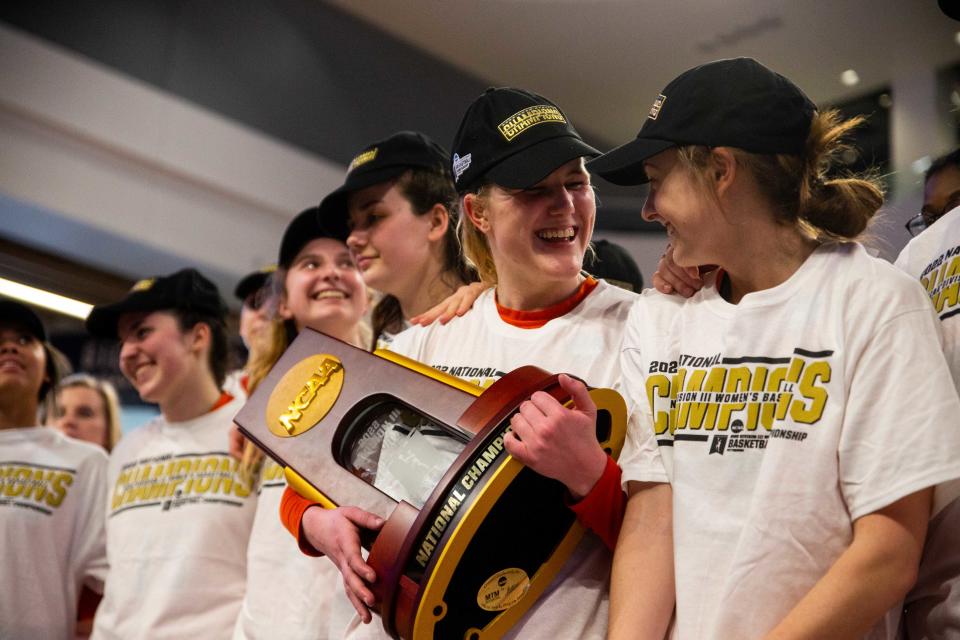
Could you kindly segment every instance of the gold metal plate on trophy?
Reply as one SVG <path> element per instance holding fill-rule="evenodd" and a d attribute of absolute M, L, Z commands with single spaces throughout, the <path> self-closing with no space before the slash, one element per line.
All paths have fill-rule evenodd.
<path fill-rule="evenodd" d="M 267 406 L 265 418 L 269 431 L 279 437 L 293 437 L 303 434 L 320 422 L 334 405 L 343 386 L 344 370 L 342 363 L 335 355 L 320 354 L 308 357 L 294 365 L 283 377 L 271 393 Z"/>

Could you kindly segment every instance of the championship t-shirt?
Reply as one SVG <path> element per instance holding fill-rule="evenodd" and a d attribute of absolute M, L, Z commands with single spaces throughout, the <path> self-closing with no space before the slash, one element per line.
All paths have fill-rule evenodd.
<path fill-rule="evenodd" d="M 834 563 L 852 541 L 853 522 L 914 492 L 960 477 L 960 405 L 938 341 L 939 323 L 922 288 L 887 262 L 869 257 L 860 244 L 824 244 L 784 284 L 746 295 L 736 306 L 725 301 L 711 283 L 689 299 L 647 293 L 632 311 L 624 340 L 622 362 L 625 390 L 646 414 L 646 424 L 660 447 L 673 489 L 678 636 L 693 639 L 760 638 L 778 624 Z M 623 482 L 636 479 L 645 462 L 622 456 Z M 869 637 L 892 637 L 898 616 L 894 612 Z"/>
<path fill-rule="evenodd" d="M 0 638 L 73 638 L 77 615 L 78 599 L 84 584 L 98 592 L 102 591 L 106 568 L 103 504 L 106 498 L 107 455 L 99 446 L 69 438 L 49 426 L 0 430 L 0 571 L 4 585 L 0 605 Z"/>
<path fill-rule="evenodd" d="M 248 541 L 256 507 L 256 494 L 237 472 L 238 462 L 227 452 L 228 432 L 243 401 L 238 398 L 193 420 L 169 424 L 162 416 L 124 437 L 111 454 L 108 478 L 109 494 L 106 507 L 109 571 L 105 593 L 95 619 L 93 638 L 231 638 L 245 591 Z"/>
<path fill-rule="evenodd" d="M 937 488 L 935 508 L 929 527 L 917 583 L 906 599 L 905 624 L 908 637 L 912 640 L 935 638 L 960 637 L 960 480 Z M 960 207 L 949 212 L 921 234 L 910 241 L 902 251 L 895 264 L 920 282 L 928 293 L 943 330 L 943 347 L 956 387 L 960 392 Z M 955 416 L 954 425 L 960 430 L 960 416 Z"/>
<path fill-rule="evenodd" d="M 341 637 L 353 614 L 353 609 L 342 590 L 340 573 L 332 562 L 323 557 L 310 557 L 301 552 L 277 516 L 282 495 L 286 485 L 283 468 L 271 459 L 266 457 L 260 475 L 257 509 L 247 551 L 247 582 L 246 591 L 233 639 L 266 640 L 281 638 L 289 640 L 322 640 Z"/>
<path fill-rule="evenodd" d="M 901 252 L 894 264 L 919 281 L 929 296 L 942 327 L 944 340 L 944 351 L 953 374 L 956 386 L 960 390 L 960 206 L 947 213 L 921 234 L 911 240 Z"/>
<path fill-rule="evenodd" d="M 593 386 L 615 386 L 619 378 L 618 354 L 624 322 L 636 295 L 601 281 L 575 308 L 538 328 L 524 329 L 503 321 L 497 309 L 494 291 L 489 289 L 479 297 L 471 311 L 445 325 L 433 324 L 428 327 L 414 327 L 396 336 L 390 349 L 430 365 L 441 371 L 485 387 L 514 369 L 524 365 L 534 365 L 554 373 L 570 373 L 583 379 Z M 507 637 L 555 639 L 562 638 L 603 638 L 606 633 L 608 610 L 608 588 L 611 554 L 596 536 L 588 533 L 562 571 L 537 602 L 509 633 Z M 661 464 L 655 459 L 648 481 L 666 481 Z M 655 458 L 658 454 L 655 448 L 647 452 Z"/>

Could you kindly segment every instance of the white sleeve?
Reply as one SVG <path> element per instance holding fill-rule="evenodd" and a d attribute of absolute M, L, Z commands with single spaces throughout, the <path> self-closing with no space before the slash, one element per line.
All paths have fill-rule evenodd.
<path fill-rule="evenodd" d="M 651 408 L 648 403 L 646 389 L 646 376 L 642 366 L 638 328 L 642 325 L 640 305 L 636 303 L 627 322 L 620 357 L 621 380 L 616 387 L 624 397 L 628 413 L 628 426 L 625 444 L 618 462 L 622 472 L 622 485 L 625 490 L 629 481 L 668 482 L 669 462 L 661 453 L 654 430 Z"/>
<path fill-rule="evenodd" d="M 914 492 L 960 477 L 960 402 L 940 346 L 940 327 L 930 305 L 923 300 L 878 327 L 852 355 L 847 376 L 848 394 L 838 452 L 841 489 L 852 519 L 877 511 Z"/>
<path fill-rule="evenodd" d="M 390 351 L 420 361 L 420 346 L 423 342 L 422 338 L 425 328 L 417 326 L 412 326 L 395 335 L 389 345 L 386 348 Z"/>
<path fill-rule="evenodd" d="M 107 562 L 105 544 L 105 530 L 106 504 L 108 499 L 107 480 L 107 456 L 97 452 L 84 460 L 81 470 L 83 487 L 78 497 L 83 501 L 74 534 L 75 545 L 73 565 L 76 569 L 78 579 L 95 591 L 102 594 L 107 572 Z"/>

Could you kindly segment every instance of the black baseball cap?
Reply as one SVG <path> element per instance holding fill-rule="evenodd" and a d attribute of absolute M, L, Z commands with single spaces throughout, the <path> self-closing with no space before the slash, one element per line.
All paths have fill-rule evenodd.
<path fill-rule="evenodd" d="M 791 81 L 750 58 L 733 58 L 708 63 L 688 70 L 670 82 L 656 98 L 640 131 L 634 140 L 614 149 L 591 161 L 587 169 L 616 185 L 642 184 L 648 181 L 642 166 L 645 160 L 671 147 L 685 145 L 728 146 L 759 154 L 803 154 L 816 105 Z"/>
<path fill-rule="evenodd" d="M 315 206 L 304 210 L 294 217 L 287 227 L 282 238 L 278 258 L 279 267 L 289 268 L 299 252 L 311 241 L 317 238 L 331 238 L 344 243 L 350 231 L 345 227 L 341 230 L 331 231 L 328 225 L 321 224 L 320 208 Z"/>
<path fill-rule="evenodd" d="M 270 277 L 277 269 L 277 265 L 267 265 L 258 270 L 248 274 L 242 278 L 236 286 L 234 293 L 235 297 L 242 301 L 246 299 L 249 295 L 262 288 L 267 282 Z"/>
<path fill-rule="evenodd" d="M 621 288 L 638 293 L 643 290 L 643 278 L 637 263 L 626 249 L 619 245 L 604 239 L 592 241 L 593 252 L 588 251 L 584 258 L 583 270 L 595 277 L 606 281 Z"/>
<path fill-rule="evenodd" d="M 593 157 L 600 154 L 597 150 L 585 143 L 557 105 L 542 96 L 517 88 L 489 88 L 471 104 L 463 118 L 453 143 L 452 169 L 458 193 L 465 193 L 477 187 L 485 180 L 507 188 L 523 189 L 535 185 L 563 164 L 579 157 Z"/>
<path fill-rule="evenodd" d="M 46 332 L 43 324 L 38 315 L 28 306 L 14 300 L 7 298 L 0 298 L 0 324 L 4 324 L 8 323 L 18 325 L 26 329 L 37 339 L 43 343 L 47 340 Z"/>
<path fill-rule="evenodd" d="M 400 131 L 382 140 L 377 141 L 365 147 L 350 163 L 344 184 L 323 199 L 319 207 L 319 224 L 326 231 L 326 235 L 345 241 L 350 232 L 347 202 L 350 193 L 390 180 L 413 168 L 435 169 L 445 171 L 449 161 L 449 153 L 429 137 L 419 132 L 411 131 Z"/>
<path fill-rule="evenodd" d="M 115 303 L 95 306 L 86 320 L 86 327 L 89 333 L 95 337 L 112 338 L 117 337 L 117 326 L 121 315 L 130 312 L 147 312 L 163 310 L 174 310 L 194 312 L 223 319 L 227 310 L 215 284 L 201 274 L 194 268 L 187 268 L 166 276 L 153 277 L 137 281 L 123 299 Z"/>

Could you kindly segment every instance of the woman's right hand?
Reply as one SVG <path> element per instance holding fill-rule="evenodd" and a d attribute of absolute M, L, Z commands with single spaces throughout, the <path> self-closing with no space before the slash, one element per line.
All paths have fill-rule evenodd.
<path fill-rule="evenodd" d="M 302 533 L 310 545 L 327 556 L 338 568 L 342 576 L 346 594 L 364 623 L 369 623 L 372 619 L 370 608 L 375 603 L 375 597 L 366 584 L 376 582 L 377 576 L 373 569 L 362 559 L 360 541 L 360 528 L 379 530 L 384 522 L 382 518 L 356 507 L 347 506 L 329 510 L 317 505 L 306 510 L 303 514 L 301 522 Z"/>
<path fill-rule="evenodd" d="M 666 294 L 677 293 L 684 297 L 689 297 L 704 286 L 700 274 L 700 270 L 696 267 L 681 267 L 674 262 L 672 245 L 668 244 L 664 253 L 658 262 L 657 269 L 654 273 L 652 279 L 654 287 L 660 292 Z"/>

